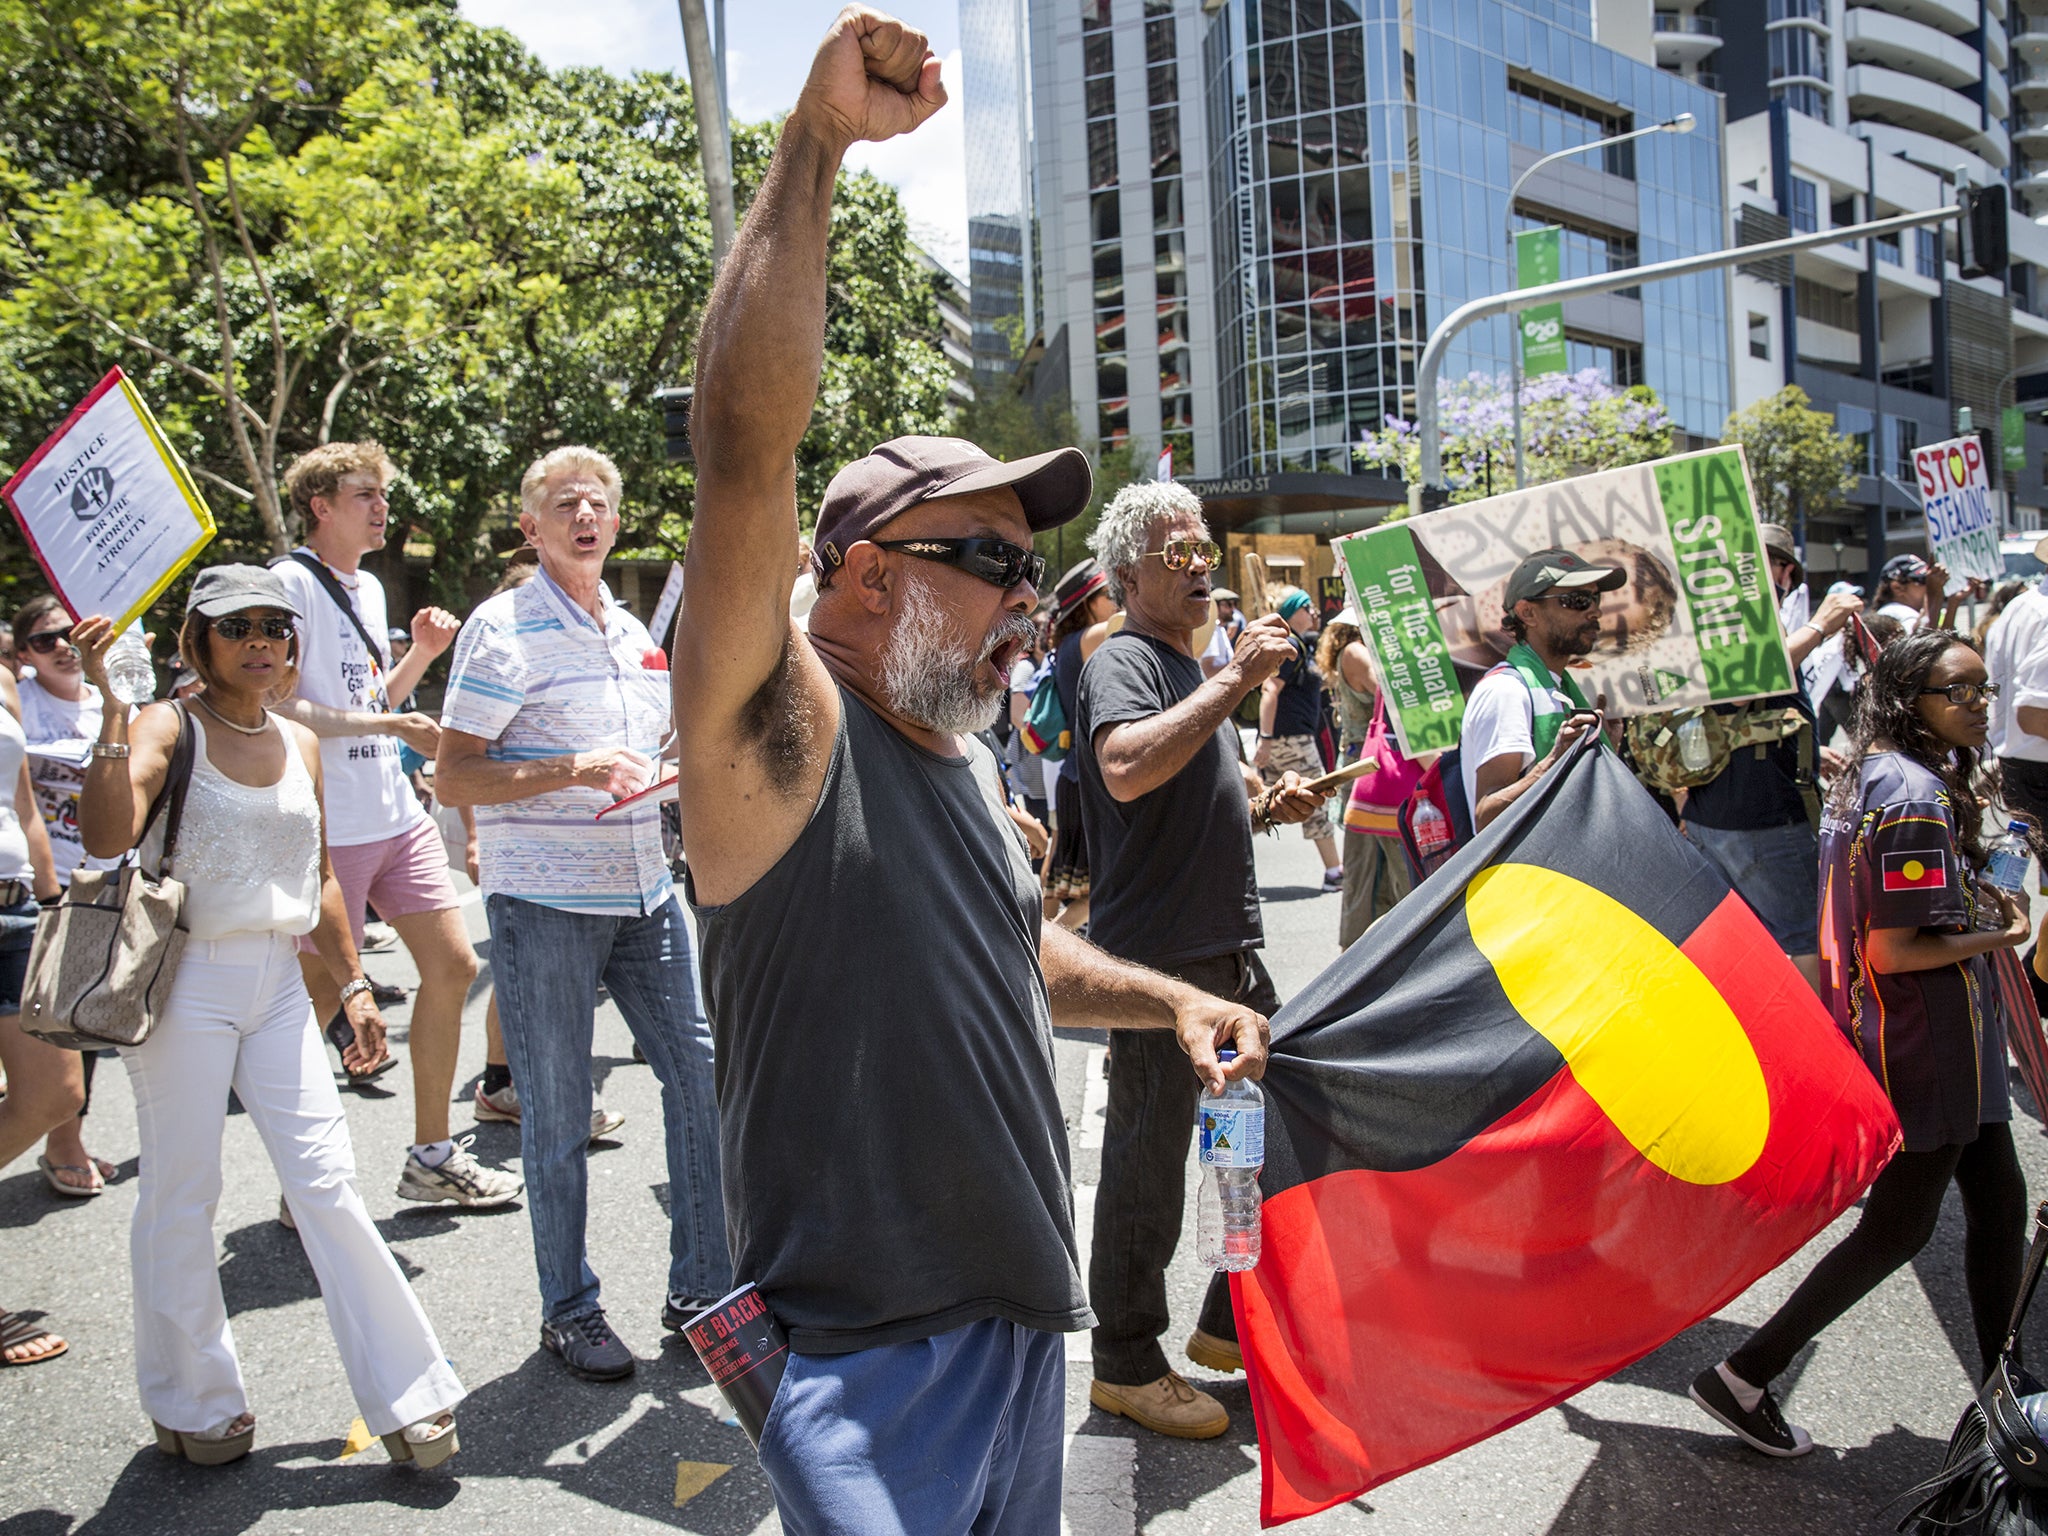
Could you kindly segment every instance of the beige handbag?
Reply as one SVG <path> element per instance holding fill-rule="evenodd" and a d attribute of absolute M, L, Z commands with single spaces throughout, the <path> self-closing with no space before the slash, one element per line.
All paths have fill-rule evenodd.
<path fill-rule="evenodd" d="M 177 706 L 180 726 L 163 787 L 151 807 L 137 846 L 147 839 L 160 814 L 166 817 L 163 850 L 154 876 L 131 862 L 111 871 L 76 870 L 65 898 L 41 912 L 24 981 L 20 1023 L 23 1030 L 51 1044 L 76 1051 L 140 1045 L 148 1037 L 166 1003 L 187 936 L 182 922 L 187 888 L 170 876 L 195 749 L 194 730 L 182 704 Z"/>

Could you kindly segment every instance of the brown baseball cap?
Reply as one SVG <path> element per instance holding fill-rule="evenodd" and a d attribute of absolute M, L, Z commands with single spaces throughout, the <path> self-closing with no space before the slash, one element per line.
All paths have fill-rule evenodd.
<path fill-rule="evenodd" d="M 905 436 L 891 439 L 841 469 L 828 485 L 815 532 L 814 561 L 822 575 L 838 567 L 853 544 L 872 537 L 889 520 L 921 502 L 1007 487 L 1015 489 L 1033 532 L 1055 528 L 1073 519 L 1086 507 L 1092 490 L 1092 473 L 1085 454 L 1071 446 L 1004 463 L 963 438 L 928 436 Z"/>
<path fill-rule="evenodd" d="M 1507 580 L 1503 598 L 1504 606 L 1511 612 L 1518 601 L 1538 599 L 1555 588 L 1609 591 L 1624 585 L 1629 577 L 1620 567 L 1589 562 L 1572 551 L 1555 547 L 1534 553 L 1518 564 Z"/>
<path fill-rule="evenodd" d="M 1791 530 L 1782 524 L 1767 521 L 1759 524 L 1760 534 L 1767 553 L 1774 554 L 1792 565 L 1800 579 L 1804 578 L 1803 562 L 1798 553 Z"/>

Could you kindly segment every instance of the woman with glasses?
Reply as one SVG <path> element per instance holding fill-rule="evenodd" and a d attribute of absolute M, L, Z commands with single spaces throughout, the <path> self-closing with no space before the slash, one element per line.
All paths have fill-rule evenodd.
<path fill-rule="evenodd" d="M 1858 1227 L 1818 1263 L 1782 1308 L 1723 1363 L 1696 1377 L 1690 1395 L 1710 1414 L 1766 1455 L 1797 1456 L 1813 1449 L 1808 1433 L 1784 1421 L 1769 1387 L 1805 1345 L 1927 1245 L 1950 1182 L 1959 1188 L 1965 1220 L 1964 1271 L 1983 1370 L 1994 1365 L 2018 1290 L 2026 1215 L 2025 1189 L 2011 1134 L 2005 1070 L 2006 1041 L 1988 954 L 2027 943 L 2031 928 L 2024 904 L 1983 883 L 1985 817 L 1998 806 L 1979 773 L 1994 688 L 1974 647 L 1951 632 L 1925 628 L 1887 645 L 1864 684 L 1844 770 L 1837 778 L 1821 824 L 1821 960 L 1825 1000 L 1891 1098 L 1903 1130 L 1903 1145 L 1870 1188 Z"/>
<path fill-rule="evenodd" d="M 363 1072 L 385 1055 L 384 1026 L 360 966 L 323 835 L 320 755 L 312 732 L 265 709 L 294 682 L 299 616 L 276 573 L 235 564 L 204 570 L 192 587 L 179 652 L 206 684 L 188 707 L 195 747 L 172 874 L 186 885 L 186 944 L 163 1015 L 143 1045 L 122 1051 L 134 1091 L 141 1148 L 140 1190 L 131 1234 L 138 1384 L 161 1450 L 212 1466 L 248 1454 L 255 1429 L 218 1279 L 211 1219 L 222 1189 L 221 1147 L 229 1088 L 235 1091 L 268 1151 L 322 1292 L 359 1412 L 395 1458 L 435 1466 L 458 1449 L 451 1410 L 465 1395 L 411 1290 L 370 1220 L 355 1186 L 351 1143 L 296 956 L 296 937 L 309 932 L 336 983 L 355 1038 L 343 1064 Z M 179 727 L 179 705 L 152 704 L 130 725 L 123 710 L 106 711 L 85 782 L 81 823 L 87 849 L 109 858 L 136 846 L 153 799 L 164 786 Z M 79 621 L 75 634 L 86 674 L 102 688 L 114 626 L 98 617 Z M 164 826 L 159 820 L 138 852 L 145 869 L 159 868 Z"/>
<path fill-rule="evenodd" d="M 78 654 L 69 639 L 74 621 L 56 597 L 46 593 L 31 599 L 16 612 L 13 626 L 26 672 L 19 681 L 19 717 L 28 748 L 28 765 L 39 811 L 49 839 L 59 897 L 77 868 L 108 869 L 122 861 L 93 859 L 85 854 L 78 833 L 79 796 L 84 782 L 87 748 L 100 730 L 103 694 L 84 679 Z M 85 1053 L 82 1058 L 83 1108 L 51 1132 L 37 1165 L 54 1194 L 81 1199 L 99 1195 L 118 1170 L 110 1160 L 89 1155 L 82 1141 L 83 1122 L 89 1110 L 96 1053 Z"/>

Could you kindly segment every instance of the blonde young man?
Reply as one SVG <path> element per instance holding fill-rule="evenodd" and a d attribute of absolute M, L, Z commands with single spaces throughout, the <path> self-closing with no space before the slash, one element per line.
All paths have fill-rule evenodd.
<path fill-rule="evenodd" d="M 360 561 L 386 543 L 394 466 L 375 442 L 327 443 L 301 457 L 286 471 L 285 486 L 303 526 L 304 543 L 273 566 L 303 618 L 296 697 L 278 709 L 319 734 L 327 805 L 327 839 L 357 944 L 362 944 L 366 900 L 397 931 L 422 978 L 412 1008 L 408 1049 L 413 1070 L 415 1133 L 396 1190 L 404 1198 L 477 1207 L 503 1206 L 521 1193 L 519 1177 L 484 1166 L 450 1136 L 449 1107 L 457 1065 L 462 1009 L 478 969 L 437 831 L 402 770 L 401 744 L 431 754 L 438 743 L 439 727 L 424 715 L 393 713 L 394 703 L 409 698 L 426 668 L 454 639 L 457 621 L 442 608 L 424 608 L 411 620 L 412 648 L 395 666 L 389 652 L 387 604 L 381 583 Z M 301 942 L 301 967 L 323 1029 L 341 1012 L 335 984 L 308 944 Z"/>

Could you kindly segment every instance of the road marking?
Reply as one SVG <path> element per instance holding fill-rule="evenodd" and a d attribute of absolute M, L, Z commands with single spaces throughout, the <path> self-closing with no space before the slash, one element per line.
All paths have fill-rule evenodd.
<path fill-rule="evenodd" d="M 1065 1466 L 1061 1536 L 1135 1536 L 1137 1521 L 1135 1490 L 1136 1443 L 1129 1439 L 1098 1436 L 1073 1436 L 1069 1441 Z"/>
<path fill-rule="evenodd" d="M 1077 1184 L 1074 1190 L 1074 1221 L 1079 1273 L 1085 1286 L 1089 1272 L 1093 1220 L 1098 1186 L 1091 1184 Z M 1065 1358 L 1069 1361 L 1080 1361 L 1092 1367 L 1091 1335 L 1086 1329 L 1065 1334 Z"/>
<path fill-rule="evenodd" d="M 1089 1048 L 1084 1070 L 1084 1090 L 1077 1144 L 1081 1150 L 1100 1149 L 1104 1146 L 1109 1085 L 1103 1069 L 1109 1052 L 1106 1047 L 1096 1046 Z"/>
<path fill-rule="evenodd" d="M 358 1417 L 353 1420 L 338 1460 L 346 1460 L 367 1449 L 374 1439 L 368 1432 L 364 1419 Z"/>
<path fill-rule="evenodd" d="M 680 1507 L 710 1486 L 731 1469 L 731 1465 L 686 1461 L 678 1461 L 677 1466 L 673 1507 Z"/>

